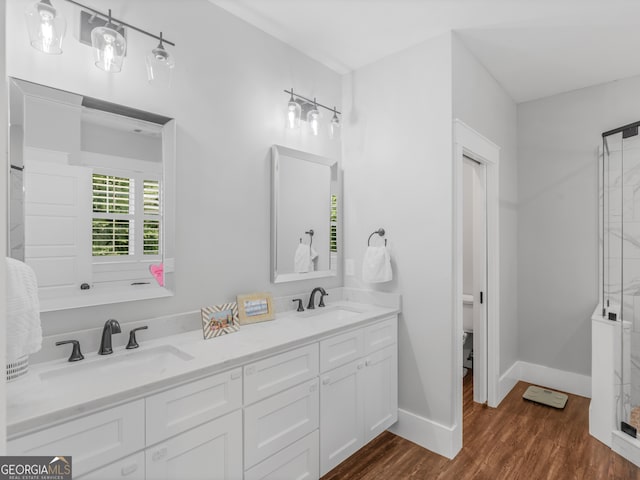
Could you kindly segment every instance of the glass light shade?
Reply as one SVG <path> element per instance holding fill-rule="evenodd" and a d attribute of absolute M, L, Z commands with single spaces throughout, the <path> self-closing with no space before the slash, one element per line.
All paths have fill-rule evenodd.
<path fill-rule="evenodd" d="M 155 86 L 168 87 L 171 82 L 172 71 L 175 66 L 175 60 L 168 52 L 161 43 L 157 47 L 150 52 L 146 57 L 146 64 L 149 83 Z"/>
<path fill-rule="evenodd" d="M 315 105 L 307 114 L 307 121 L 309 125 L 309 129 L 314 136 L 318 136 L 319 132 L 320 113 Z"/>
<path fill-rule="evenodd" d="M 329 127 L 329 134 L 331 139 L 335 139 L 339 138 L 341 125 L 340 120 L 337 114 L 334 109 L 334 114 L 330 124 Z"/>
<path fill-rule="evenodd" d="M 106 25 L 94 28 L 91 33 L 92 45 L 94 49 L 95 65 L 99 68 L 107 72 L 114 73 L 120 72 L 122 68 L 123 60 L 126 50 L 126 41 L 122 34 L 117 31 L 112 23 L 107 23 Z"/>
<path fill-rule="evenodd" d="M 287 110 L 287 117 L 286 124 L 287 128 L 292 129 L 296 129 L 300 127 L 301 117 L 301 105 L 294 100 L 292 95 L 288 103 Z"/>
<path fill-rule="evenodd" d="M 42 0 L 32 5 L 25 13 L 31 46 L 40 51 L 47 54 L 62 54 L 62 42 L 66 29 L 66 22 L 64 18 L 52 5 L 49 0 Z"/>

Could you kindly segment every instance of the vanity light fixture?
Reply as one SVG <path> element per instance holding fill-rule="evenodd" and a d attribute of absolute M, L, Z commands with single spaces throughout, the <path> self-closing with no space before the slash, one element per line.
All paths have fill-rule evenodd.
<path fill-rule="evenodd" d="M 40 0 L 27 9 L 25 13 L 30 41 L 31 46 L 40 51 L 46 54 L 62 54 L 62 42 L 66 28 L 66 23 L 65 19 L 53 6 L 50 0 Z"/>
<path fill-rule="evenodd" d="M 81 8 L 79 39 L 81 43 L 90 44 L 94 49 L 96 67 L 105 71 L 114 73 L 121 71 L 123 60 L 126 53 L 127 44 L 125 28 L 133 30 L 155 39 L 161 43 L 149 53 L 154 57 L 152 64 L 147 58 L 147 68 L 150 83 L 167 83 L 159 81 L 161 77 L 170 77 L 171 70 L 175 67 L 175 61 L 165 48 L 165 43 L 175 47 L 175 43 L 163 38 L 162 33 L 158 36 L 135 26 L 111 17 L 111 10 L 106 14 L 74 0 L 63 0 Z M 62 54 L 62 40 L 65 32 L 66 22 L 62 14 L 54 8 L 50 0 L 40 0 L 25 11 L 31 45 L 39 51 L 49 54 Z"/>
<path fill-rule="evenodd" d="M 317 107 L 317 103 L 314 97 L 314 101 L 312 109 L 308 111 L 307 116 L 307 121 L 309 125 L 310 131 L 314 136 L 318 136 L 319 132 L 320 113 Z"/>
<path fill-rule="evenodd" d="M 103 26 L 99 26 L 93 29 L 91 33 L 91 42 L 94 49 L 95 61 L 95 65 L 102 70 L 111 73 L 117 73 L 121 71 L 124 57 L 126 50 L 126 41 L 123 35 L 118 31 L 116 26 L 112 23 L 111 10 L 109 10 L 107 23 Z"/>
<path fill-rule="evenodd" d="M 293 89 L 283 91 L 291 96 L 287 106 L 287 116 L 286 127 L 292 129 L 299 128 L 301 118 L 308 122 L 310 131 L 314 136 L 318 136 L 320 131 L 320 123 L 321 117 L 319 107 L 334 113 L 329 128 L 330 138 L 338 138 L 340 126 L 340 118 L 341 112 L 336 109 L 336 107 L 331 108 L 317 102 L 315 98 L 312 100 L 295 93 Z"/>

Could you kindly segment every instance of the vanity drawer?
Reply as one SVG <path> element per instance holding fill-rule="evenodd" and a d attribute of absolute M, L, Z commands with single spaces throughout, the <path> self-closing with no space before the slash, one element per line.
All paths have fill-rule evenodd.
<path fill-rule="evenodd" d="M 145 480 L 145 453 L 142 451 L 99 469 L 77 478 L 77 480 L 114 480 L 118 479 L 135 480 Z"/>
<path fill-rule="evenodd" d="M 364 355 L 364 347 L 363 349 L 364 336 L 362 328 L 354 331 L 349 332 L 335 336 L 320 342 L 320 364 L 322 373 L 326 372 L 332 369 L 348 363 Z"/>
<path fill-rule="evenodd" d="M 319 397 L 318 378 L 302 384 L 280 393 L 244 409 L 244 449 L 245 469 L 249 469 L 263 460 L 317 429 L 319 424 Z"/>
<path fill-rule="evenodd" d="M 108 464 L 133 452 L 144 448 L 144 400 L 139 400 L 67 422 L 66 423 L 24 436 L 8 442 L 8 454 L 13 455 L 67 455 L 73 457 L 73 474 L 77 476 Z"/>
<path fill-rule="evenodd" d="M 228 372 L 212 376 L 150 396 L 146 398 L 146 442 L 148 446 L 226 414 L 242 407 L 242 372 L 240 367 Z"/>
<path fill-rule="evenodd" d="M 315 431 L 245 472 L 244 480 L 289 479 L 317 479 L 320 477 L 319 472 L 319 433 L 317 429 Z"/>
<path fill-rule="evenodd" d="M 239 410 L 204 424 L 158 444 L 145 450 L 146 472 L 146 480 L 241 480 L 243 475 L 242 442 L 242 412 Z"/>
<path fill-rule="evenodd" d="M 366 355 L 374 351 L 375 351 L 397 343 L 397 317 L 393 317 L 383 321 L 364 328 L 365 347 Z"/>
<path fill-rule="evenodd" d="M 318 375 L 318 343 L 309 345 L 244 366 L 244 405 L 250 404 L 310 379 Z"/>

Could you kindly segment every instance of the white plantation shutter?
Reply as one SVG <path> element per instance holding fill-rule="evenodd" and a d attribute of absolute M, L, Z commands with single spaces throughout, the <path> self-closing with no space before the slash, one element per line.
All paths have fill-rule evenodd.
<path fill-rule="evenodd" d="M 128 176 L 94 173 L 92 177 L 92 251 L 94 259 L 104 263 L 110 257 L 119 257 L 128 256 L 128 261 L 140 260 L 143 256 L 149 258 L 161 256 L 161 216 L 160 181 L 156 179 L 144 179 L 132 172 L 128 172 Z"/>

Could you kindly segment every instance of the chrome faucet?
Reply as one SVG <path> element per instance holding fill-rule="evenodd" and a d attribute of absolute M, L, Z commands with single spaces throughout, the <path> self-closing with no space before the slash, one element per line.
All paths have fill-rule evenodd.
<path fill-rule="evenodd" d="M 116 334 L 121 333 L 121 329 L 120 325 L 116 319 L 110 319 L 105 322 L 102 334 L 101 342 L 98 354 L 103 355 L 113 354 L 112 343 L 112 334 Z"/>
<path fill-rule="evenodd" d="M 320 301 L 318 305 L 319 307 L 323 307 L 325 306 L 324 301 L 324 296 L 328 295 L 328 293 L 321 287 L 317 287 L 312 290 L 309 300 L 308 304 L 307 309 L 313 309 L 316 307 L 314 306 L 315 300 L 315 294 L 320 291 L 321 297 Z"/>

